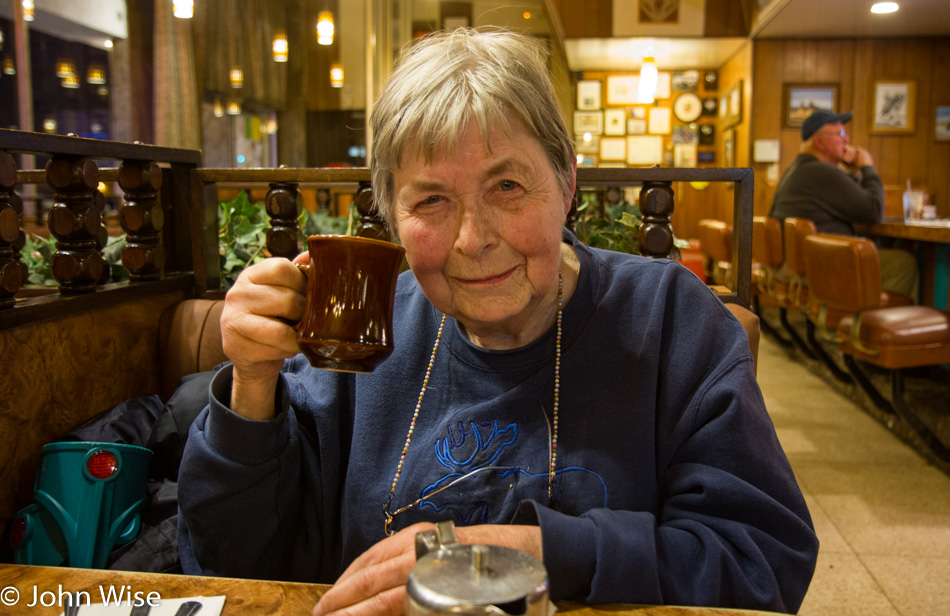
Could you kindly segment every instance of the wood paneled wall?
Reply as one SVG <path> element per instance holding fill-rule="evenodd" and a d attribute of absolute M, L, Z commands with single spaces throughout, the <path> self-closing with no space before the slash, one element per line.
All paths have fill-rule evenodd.
<path fill-rule="evenodd" d="M 566 38 L 600 38 L 613 36 L 613 0 L 588 0 L 581 2 L 574 0 L 549 0 L 560 23 Z"/>
<path fill-rule="evenodd" d="M 788 167 L 797 154 L 801 142 L 799 129 L 783 127 L 783 83 L 838 83 L 838 111 L 854 110 L 853 120 L 847 128 L 852 143 L 868 148 L 885 185 L 896 199 L 888 203 L 888 214 L 900 215 L 899 194 L 909 179 L 914 187 L 927 187 L 940 217 L 950 217 L 950 141 L 935 141 L 935 107 L 950 105 L 950 37 L 910 39 L 760 40 L 754 43 L 753 95 L 754 111 L 748 150 L 755 139 L 779 139 L 781 152 L 780 173 Z M 916 84 L 915 131 L 908 135 L 883 135 L 870 133 L 874 80 L 913 80 Z M 752 164 L 756 174 L 755 213 L 760 216 L 768 213 L 777 182 L 767 180 L 768 164 Z"/>
<path fill-rule="evenodd" d="M 752 45 L 748 42 L 718 70 L 718 93 L 720 97 L 734 85 L 742 82 L 742 113 L 740 122 L 728 128 L 721 123 L 716 126 L 715 166 L 721 167 L 726 166 L 724 159 L 724 139 L 731 131 L 735 135 L 735 159 L 732 167 L 750 167 L 750 157 L 749 138 L 754 107 L 752 97 L 753 85 L 751 79 L 752 55 Z M 734 194 L 732 185 L 720 183 L 712 184 L 703 191 L 698 191 L 685 183 L 675 183 L 674 188 L 676 199 L 672 221 L 674 233 L 678 238 L 693 239 L 698 237 L 698 222 L 703 219 L 710 218 L 733 222 Z"/>

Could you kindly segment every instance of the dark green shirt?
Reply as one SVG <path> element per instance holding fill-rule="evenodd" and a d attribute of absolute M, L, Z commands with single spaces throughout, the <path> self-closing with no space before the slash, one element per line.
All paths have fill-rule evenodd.
<path fill-rule="evenodd" d="M 789 217 L 805 218 L 815 223 L 818 232 L 854 235 L 852 223 L 859 222 L 873 223 L 882 220 L 884 208 L 884 193 L 882 183 L 873 166 L 862 167 L 860 182 L 835 166 L 822 162 L 811 154 L 801 153 L 783 177 L 774 196 L 769 216 L 783 220 Z"/>

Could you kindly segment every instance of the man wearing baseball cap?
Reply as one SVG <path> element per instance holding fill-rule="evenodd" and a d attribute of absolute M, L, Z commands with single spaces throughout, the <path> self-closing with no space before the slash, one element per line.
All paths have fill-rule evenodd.
<path fill-rule="evenodd" d="M 789 217 L 804 218 L 813 221 L 818 232 L 854 235 L 853 222 L 872 223 L 882 220 L 884 209 L 884 192 L 881 180 L 874 167 L 873 158 L 864 147 L 850 145 L 845 126 L 852 118 L 852 111 L 839 114 L 818 110 L 805 119 L 801 127 L 802 143 L 800 153 L 782 178 L 774 195 L 769 216 L 783 220 Z M 915 258 L 903 250 L 879 249 L 882 289 L 908 295 L 916 300 L 919 274 Z"/>

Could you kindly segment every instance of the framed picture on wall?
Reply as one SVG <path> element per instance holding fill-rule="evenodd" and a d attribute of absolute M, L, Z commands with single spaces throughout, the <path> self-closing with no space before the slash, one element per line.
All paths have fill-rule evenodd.
<path fill-rule="evenodd" d="M 870 133 L 896 134 L 914 133 L 915 98 L 916 83 L 912 81 L 889 81 L 879 80 L 874 82 L 871 100 L 872 108 Z"/>
<path fill-rule="evenodd" d="M 574 111 L 574 133 L 581 136 L 585 133 L 590 133 L 593 135 L 599 135 L 603 133 L 603 113 L 600 111 Z"/>
<path fill-rule="evenodd" d="M 943 141 L 950 141 L 950 106 L 938 106 L 936 110 L 935 135 L 935 139 Z"/>
<path fill-rule="evenodd" d="M 719 119 L 726 128 L 738 124 L 742 121 L 743 102 L 742 98 L 743 84 L 742 80 L 740 80 L 724 91 L 720 97 Z"/>
<path fill-rule="evenodd" d="M 838 107 L 838 84 L 783 84 L 783 127 L 788 128 L 799 128 L 805 119 L 815 111 L 820 110 L 835 113 Z"/>
<path fill-rule="evenodd" d="M 601 106 L 601 81 L 597 80 L 584 80 L 577 83 L 577 109 L 584 111 L 600 110 Z"/>
<path fill-rule="evenodd" d="M 606 86 L 606 96 L 608 105 L 631 105 L 638 103 L 638 98 L 639 76 L 631 75 L 611 75 L 607 77 Z"/>
<path fill-rule="evenodd" d="M 722 138 L 723 144 L 723 166 L 729 168 L 735 167 L 735 162 L 736 136 L 734 130 L 728 130 L 723 132 Z"/>
<path fill-rule="evenodd" d="M 604 115 L 604 135 L 622 136 L 626 134 L 626 110 L 622 108 L 606 109 Z"/>

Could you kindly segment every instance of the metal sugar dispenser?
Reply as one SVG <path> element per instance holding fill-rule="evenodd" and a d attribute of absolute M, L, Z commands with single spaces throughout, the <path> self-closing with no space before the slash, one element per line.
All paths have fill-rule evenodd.
<path fill-rule="evenodd" d="M 435 614 L 470 615 L 498 615 L 513 614 L 529 616 L 549 616 L 555 609 L 548 599 L 548 581 L 545 566 L 529 554 L 507 547 L 483 545 L 462 545 L 458 542 L 453 523 L 449 521 L 438 522 L 435 530 L 418 533 L 415 542 L 417 562 L 407 581 L 407 612 L 409 616 L 419 616 Z"/>

